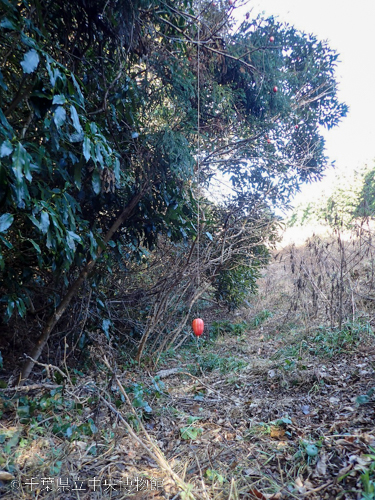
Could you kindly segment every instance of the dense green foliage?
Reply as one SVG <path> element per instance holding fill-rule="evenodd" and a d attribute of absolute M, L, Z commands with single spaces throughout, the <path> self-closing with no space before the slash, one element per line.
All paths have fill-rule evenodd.
<path fill-rule="evenodd" d="M 305 225 L 311 223 L 316 223 L 327 224 L 331 226 L 352 224 L 355 219 L 366 217 L 373 217 L 375 212 L 374 185 L 375 170 L 373 166 L 366 165 L 359 169 L 337 173 L 334 179 L 330 184 L 326 184 L 315 197 L 297 205 L 289 218 L 288 223 L 291 226 Z"/>
<path fill-rule="evenodd" d="M 34 315 L 41 310 L 51 315 L 85 268 L 90 283 L 97 283 L 109 273 L 141 272 L 136 282 L 144 281 L 146 262 L 161 258 L 169 244 L 179 255 L 189 253 L 188 244 L 196 238 L 197 203 L 196 168 L 198 143 L 197 116 L 200 107 L 200 185 L 209 193 L 211 180 L 220 172 L 227 174 L 233 187 L 231 202 L 218 209 L 208 199 L 200 206 L 206 225 L 199 243 L 208 259 L 204 272 L 206 282 L 211 283 L 217 298 L 231 307 L 238 306 L 248 288 L 252 289 L 265 251 L 264 243 L 276 233 L 271 207 L 286 203 L 300 182 L 319 178 L 327 164 L 318 125 L 334 126 L 346 112 L 346 106 L 337 101 L 334 73 L 337 54 L 317 39 L 270 19 L 246 19 L 233 33 L 231 15 L 234 8 L 224 3 L 201 2 L 201 13 L 192 1 L 121 0 L 88 2 L 0 1 L 0 75 L 1 97 L 0 124 L 0 231 L 1 301 L 5 319 Z"/>

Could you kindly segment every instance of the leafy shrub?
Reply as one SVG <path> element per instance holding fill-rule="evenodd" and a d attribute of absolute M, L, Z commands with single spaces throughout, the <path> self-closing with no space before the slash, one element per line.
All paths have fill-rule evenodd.
<path fill-rule="evenodd" d="M 259 327 L 264 321 L 272 316 L 272 314 L 271 312 L 267 310 L 262 310 L 264 311 L 261 311 L 252 319 L 251 324 L 252 327 L 255 328 Z"/>
<path fill-rule="evenodd" d="M 201 370 L 204 372 L 210 372 L 215 370 L 219 370 L 221 374 L 225 374 L 238 371 L 244 369 L 248 364 L 248 363 L 232 356 L 221 357 L 217 354 L 210 352 L 209 353 L 199 356 L 197 360 L 197 363 L 188 365 L 188 371 L 194 375 L 199 375 Z"/>
<path fill-rule="evenodd" d="M 369 323 L 346 323 L 341 329 L 337 328 L 332 328 L 320 327 L 312 340 L 313 345 L 310 345 L 309 352 L 315 355 L 325 357 L 332 357 L 335 355 L 342 353 L 359 344 L 364 335 L 372 334 L 373 332 Z"/>
<path fill-rule="evenodd" d="M 221 334 L 225 334 L 233 336 L 240 336 L 244 334 L 249 327 L 249 325 L 247 322 L 243 321 L 239 323 L 234 323 L 228 320 L 221 321 L 215 321 L 211 324 L 210 331 L 210 337 L 215 339 Z"/>

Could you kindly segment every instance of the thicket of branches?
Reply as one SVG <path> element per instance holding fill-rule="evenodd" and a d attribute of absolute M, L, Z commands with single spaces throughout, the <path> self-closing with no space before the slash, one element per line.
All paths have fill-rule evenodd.
<path fill-rule="evenodd" d="M 271 209 L 284 204 L 301 182 L 319 178 L 327 165 L 318 125 L 335 126 L 346 113 L 346 106 L 338 101 L 334 74 L 337 56 L 325 43 L 273 20 L 249 17 L 235 30 L 231 17 L 235 6 L 222 2 L 201 2 L 199 7 L 192 1 L 123 0 L 55 3 L 43 0 L 35 4 L 26 0 L 16 3 L 0 0 L 1 169 L 0 174 L 1 305 L 5 333 L 1 349 L 8 367 L 14 362 L 10 353 L 28 351 L 35 360 L 40 356 L 54 331 L 53 345 L 68 335 L 68 344 L 84 347 L 85 336 L 95 343 L 95 331 L 87 326 L 94 323 L 117 344 L 134 341 L 138 359 L 148 342 L 157 351 L 184 341 L 185 328 L 196 299 L 214 300 L 231 308 L 238 306 L 248 290 L 254 290 L 257 273 L 267 259 L 266 244 L 275 237 L 276 221 Z M 230 179 L 232 194 L 226 203 L 216 204 L 208 197 L 212 180 L 219 173 Z M 196 185 L 198 102 L 200 111 L 200 183 Z M 28 378 L 34 363 L 29 359 L 22 369 L 22 378 Z M 197 232 L 198 198 L 202 224 Z"/>
<path fill-rule="evenodd" d="M 290 218 L 290 225 L 309 225 L 320 224 L 321 229 L 326 228 L 321 234 L 314 234 L 306 241 L 305 252 L 292 247 L 290 254 L 290 265 L 294 280 L 294 291 L 291 309 L 302 311 L 308 323 L 312 324 L 320 321 L 340 330 L 344 323 L 351 323 L 364 320 L 373 324 L 374 318 L 373 314 L 375 274 L 374 218 L 375 212 L 373 192 L 374 167 L 365 165 L 362 169 L 350 171 L 345 175 L 338 176 L 329 193 L 325 192 L 317 200 L 299 205 Z"/>

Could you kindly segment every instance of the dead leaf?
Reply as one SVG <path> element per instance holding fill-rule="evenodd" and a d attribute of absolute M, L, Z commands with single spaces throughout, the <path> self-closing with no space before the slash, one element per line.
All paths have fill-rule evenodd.
<path fill-rule="evenodd" d="M 301 478 L 298 476 L 295 482 L 295 485 L 299 493 L 306 493 L 306 489 Z"/>
<path fill-rule="evenodd" d="M 14 479 L 14 476 L 8 472 L 4 471 L 0 471 L 0 480 L 3 481 L 9 481 Z"/>
<path fill-rule="evenodd" d="M 299 488 L 303 487 L 303 483 L 300 477 L 298 476 L 295 482 L 296 486 Z"/>
<path fill-rule="evenodd" d="M 336 445 L 345 446 L 349 447 L 348 446 L 352 447 L 357 445 L 356 444 L 352 442 L 347 439 L 339 439 L 337 440 L 336 441 Z"/>
<path fill-rule="evenodd" d="M 252 488 L 248 493 L 250 496 L 250 498 L 260 499 L 263 500 L 267 500 L 267 498 L 258 490 L 254 488 Z"/>
<path fill-rule="evenodd" d="M 355 412 L 356 410 L 356 409 L 350 406 L 346 406 L 341 409 L 344 411 Z"/>
<path fill-rule="evenodd" d="M 278 427 L 271 427 L 271 431 L 270 434 L 271 438 L 279 439 L 281 440 L 285 435 L 285 429 Z"/>
<path fill-rule="evenodd" d="M 361 455 L 359 458 L 357 455 L 356 460 L 356 464 L 354 468 L 356 470 L 362 471 L 363 469 L 367 468 L 370 462 L 372 462 L 372 458 L 364 455 Z M 350 456 L 349 461 L 351 461 L 350 458 L 351 458 Z"/>
<path fill-rule="evenodd" d="M 310 409 L 309 405 L 302 405 L 302 411 L 305 415 L 309 415 L 310 413 Z"/>
<path fill-rule="evenodd" d="M 363 433 L 361 437 L 365 443 L 366 443 L 373 447 L 375 446 L 375 436 L 367 433 Z"/>
<path fill-rule="evenodd" d="M 244 469 L 243 472 L 246 476 L 260 476 L 260 475 L 259 471 L 254 468 L 246 468 L 248 469 Z"/>
<path fill-rule="evenodd" d="M 340 398 L 336 397 L 331 397 L 329 400 L 329 401 L 331 404 L 335 404 L 335 405 L 340 403 Z"/>
<path fill-rule="evenodd" d="M 349 465 L 339 470 L 337 477 L 337 481 L 340 482 L 344 476 L 348 473 L 349 473 L 353 466 L 352 464 Z"/>
<path fill-rule="evenodd" d="M 327 457 L 325 453 L 323 452 L 322 452 L 316 466 L 315 472 L 315 476 L 325 476 L 326 474 L 327 467 L 326 464 Z"/>
<path fill-rule="evenodd" d="M 85 451 L 87 449 L 88 443 L 84 442 L 85 441 L 80 441 L 76 440 L 75 442 L 74 440 L 72 444 L 75 449 L 80 449 L 78 450 Z"/>
<path fill-rule="evenodd" d="M 277 375 L 276 374 L 275 370 L 269 370 L 268 372 L 268 376 L 269 378 L 273 378 Z"/>
<path fill-rule="evenodd" d="M 280 449 L 286 448 L 288 445 L 289 444 L 285 441 L 281 441 L 277 443 L 277 448 Z"/>

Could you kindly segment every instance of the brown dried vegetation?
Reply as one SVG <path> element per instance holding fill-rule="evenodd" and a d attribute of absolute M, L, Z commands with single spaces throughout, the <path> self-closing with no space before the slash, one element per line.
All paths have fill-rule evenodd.
<path fill-rule="evenodd" d="M 30 422 L 22 418 L 20 393 L 30 401 L 48 394 L 45 380 L 30 393 L 3 391 L 3 429 L 16 429 L 24 441 L 11 470 L 21 485 L 27 478 L 50 474 L 59 462 L 60 469 L 54 476 L 68 477 L 72 483 L 77 474 L 87 481 L 95 477 L 123 481 L 128 477 L 142 477 L 159 488 L 141 490 L 134 484 L 130 491 L 93 492 L 92 488 L 80 494 L 81 499 L 97 498 L 240 499 L 353 499 L 372 498 L 375 465 L 374 401 L 375 349 L 372 306 L 373 254 L 371 226 L 362 225 L 349 232 L 337 227 L 330 235 L 313 235 L 305 245 L 280 247 L 275 253 L 273 261 L 261 281 L 259 297 L 233 321 L 210 321 L 211 340 L 198 347 L 193 341 L 184 349 L 161 354 L 159 367 L 124 365 L 115 348 L 109 346 L 105 337 L 92 354 L 96 371 L 91 377 L 70 373 L 63 390 L 64 398 L 75 404 L 64 410 L 80 432 L 70 438 L 53 428 L 61 411 L 58 406 L 50 410 L 39 425 L 44 431 L 39 438 Z M 40 491 L 32 496 L 24 489 L 5 492 L 4 498 L 77 498 L 72 492 L 70 497 Z M 94 426 L 91 433 L 78 426 L 91 421 Z M 152 412 L 147 412 L 142 400 L 146 400 Z"/>

